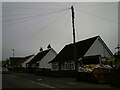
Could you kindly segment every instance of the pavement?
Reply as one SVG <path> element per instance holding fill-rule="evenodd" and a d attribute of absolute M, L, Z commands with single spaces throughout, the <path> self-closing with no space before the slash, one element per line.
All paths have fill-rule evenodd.
<path fill-rule="evenodd" d="M 111 86 L 112 85 L 106 84 L 99 84 L 87 82 L 80 81 L 76 81 L 75 78 L 63 78 L 49 77 L 41 76 L 29 73 L 16 73 L 12 72 L 11 71 L 10 76 L 16 78 L 20 78 L 18 79 L 19 81 L 14 81 L 17 82 L 19 84 L 21 83 L 21 81 L 28 81 L 25 83 L 29 83 L 31 85 L 30 87 L 29 86 L 28 84 L 27 89 L 28 87 L 30 88 L 32 87 L 33 88 L 104 88 L 115 89 L 113 90 L 119 89 Z M 35 85 L 32 86 L 31 83 Z M 2 81 L 5 82 L 9 82 L 7 81 Z M 10 79 L 9 77 L 9 81 L 11 81 Z M 17 86 L 20 87 L 18 84 Z M 8 76 L 4 77 L 7 78 L 7 77 Z M 15 84 L 14 82 L 13 84 Z"/>

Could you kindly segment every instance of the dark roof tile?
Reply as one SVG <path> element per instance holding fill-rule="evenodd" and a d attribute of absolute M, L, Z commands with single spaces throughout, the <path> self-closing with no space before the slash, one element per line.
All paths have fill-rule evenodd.
<path fill-rule="evenodd" d="M 32 64 L 37 62 L 41 60 L 51 49 L 49 49 L 38 53 L 29 63 L 28 61 L 28 64 Z"/>
<path fill-rule="evenodd" d="M 30 56 L 22 57 L 10 57 L 10 61 L 12 66 L 17 65 L 19 65 L 25 61 L 29 58 L 33 56 L 34 55 L 28 55 Z"/>
<path fill-rule="evenodd" d="M 68 60 L 74 60 L 74 50 L 73 46 L 74 44 L 68 44 L 70 45 L 66 45 L 55 58 L 51 61 L 48 63 L 57 62 L 62 62 Z M 83 56 L 85 55 L 85 54 L 94 42 L 99 36 L 97 36 L 84 40 L 80 41 L 75 44 L 76 46 L 77 58 L 78 59 Z"/>

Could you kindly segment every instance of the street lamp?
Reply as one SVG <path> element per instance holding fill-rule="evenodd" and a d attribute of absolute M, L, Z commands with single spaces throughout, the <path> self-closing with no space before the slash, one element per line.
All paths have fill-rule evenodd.
<path fill-rule="evenodd" d="M 15 49 L 11 49 L 13 53 L 13 57 L 14 57 Z"/>

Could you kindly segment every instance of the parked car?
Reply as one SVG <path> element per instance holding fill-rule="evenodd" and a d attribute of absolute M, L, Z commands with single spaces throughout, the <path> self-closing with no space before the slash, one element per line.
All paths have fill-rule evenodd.
<path fill-rule="evenodd" d="M 9 74 L 9 72 L 8 68 L 4 67 L 2 67 L 2 74 Z"/>

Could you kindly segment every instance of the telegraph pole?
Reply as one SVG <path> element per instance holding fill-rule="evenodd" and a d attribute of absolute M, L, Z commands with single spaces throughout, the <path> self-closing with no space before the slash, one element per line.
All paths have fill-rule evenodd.
<path fill-rule="evenodd" d="M 13 53 L 13 57 L 14 57 L 15 49 L 11 49 Z"/>
<path fill-rule="evenodd" d="M 77 59 L 76 46 L 75 43 L 76 43 L 75 38 L 75 31 L 74 18 L 75 20 L 74 13 L 74 8 L 75 7 L 71 6 L 72 17 L 72 21 L 73 33 L 73 42 L 74 54 L 75 67 L 75 76 L 77 80 L 78 67 L 78 65 L 77 62 L 78 64 Z"/>

